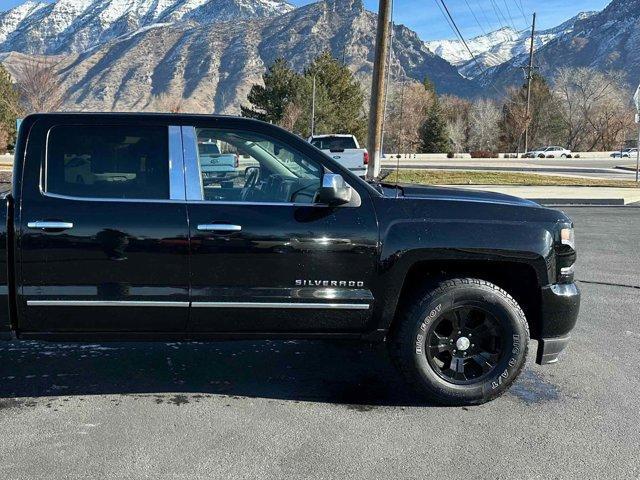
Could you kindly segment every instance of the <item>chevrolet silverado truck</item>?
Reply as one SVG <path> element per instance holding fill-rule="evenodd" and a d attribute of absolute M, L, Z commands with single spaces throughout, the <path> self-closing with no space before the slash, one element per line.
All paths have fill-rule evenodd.
<path fill-rule="evenodd" d="M 573 223 L 564 213 L 510 196 L 457 189 L 367 182 L 304 140 L 276 126 L 245 118 L 194 115 L 61 113 L 29 115 L 19 128 L 11 190 L 4 193 L 0 236 L 1 288 L 0 338 L 10 341 L 206 340 L 255 338 L 352 339 L 385 343 L 400 372 L 418 393 L 442 405 L 479 404 L 499 396 L 512 384 L 524 366 L 531 339 L 537 340 L 537 363 L 554 363 L 568 342 L 578 314 L 580 294 L 573 279 L 576 256 Z M 198 157 L 203 137 L 253 163 L 238 167 L 237 176 L 205 184 Z M 111 177 L 95 176 L 90 184 L 67 172 L 76 168 L 80 158 L 88 172 L 110 172 Z"/>

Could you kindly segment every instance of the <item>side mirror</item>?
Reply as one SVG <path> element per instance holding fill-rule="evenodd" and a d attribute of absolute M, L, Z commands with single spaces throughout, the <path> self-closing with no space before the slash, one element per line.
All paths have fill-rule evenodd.
<path fill-rule="evenodd" d="M 352 189 L 345 181 L 342 176 L 338 174 L 326 173 L 323 177 L 321 186 L 318 193 L 318 202 L 323 204 L 332 205 L 339 205 L 351 202 L 352 193 Z"/>

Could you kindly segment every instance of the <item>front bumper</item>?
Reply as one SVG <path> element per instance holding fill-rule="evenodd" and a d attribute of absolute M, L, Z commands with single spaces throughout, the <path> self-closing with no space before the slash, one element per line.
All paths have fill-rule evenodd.
<path fill-rule="evenodd" d="M 569 333 L 575 326 L 579 312 L 580 300 L 580 291 L 574 282 L 567 284 L 554 284 L 542 288 L 541 299 L 541 318 L 539 340 L 536 361 L 539 365 L 554 363 L 558 360 L 558 355 L 562 352 L 569 342 Z"/>

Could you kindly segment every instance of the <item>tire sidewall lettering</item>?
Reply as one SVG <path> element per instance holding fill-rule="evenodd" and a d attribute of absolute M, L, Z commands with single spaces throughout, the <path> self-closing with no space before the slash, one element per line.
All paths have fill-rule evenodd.
<path fill-rule="evenodd" d="M 435 308 L 433 308 L 420 324 L 415 340 L 415 352 L 418 356 L 424 354 L 424 350 L 426 335 L 430 324 L 439 316 L 442 311 L 442 303 L 438 303 Z"/>

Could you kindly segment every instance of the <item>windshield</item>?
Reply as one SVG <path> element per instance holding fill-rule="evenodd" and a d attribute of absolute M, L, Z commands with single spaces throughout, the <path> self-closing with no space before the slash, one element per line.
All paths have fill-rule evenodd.
<path fill-rule="evenodd" d="M 322 150 L 339 151 L 347 149 L 356 149 L 357 147 L 355 141 L 353 137 L 347 137 L 330 136 L 317 138 L 312 139 L 311 143 L 316 147 Z"/>

